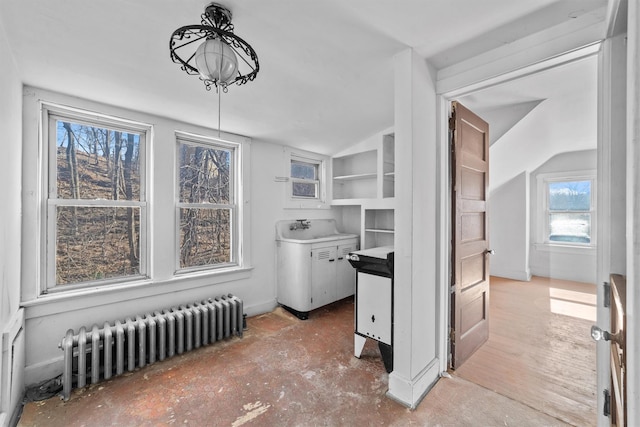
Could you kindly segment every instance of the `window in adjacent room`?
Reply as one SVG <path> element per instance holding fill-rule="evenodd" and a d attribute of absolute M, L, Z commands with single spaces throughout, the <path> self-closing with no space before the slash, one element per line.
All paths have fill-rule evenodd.
<path fill-rule="evenodd" d="M 147 232 L 146 169 L 145 154 L 150 126 L 99 115 L 49 106 L 44 108 L 48 125 L 45 133 L 48 146 L 48 175 L 46 225 L 47 274 L 46 289 L 69 289 L 80 286 L 127 281 L 147 276 Z"/>
<path fill-rule="evenodd" d="M 575 177 L 549 178 L 543 179 L 545 196 L 544 204 L 545 208 L 544 217 L 544 243 L 557 244 L 594 246 L 595 242 L 595 199 L 594 195 L 595 187 L 595 177 Z"/>
<path fill-rule="evenodd" d="M 177 191 L 178 195 L 177 212 L 178 231 L 177 269 L 181 271 L 190 271 L 239 265 L 239 236 L 238 187 L 239 144 L 181 133 L 177 137 Z"/>

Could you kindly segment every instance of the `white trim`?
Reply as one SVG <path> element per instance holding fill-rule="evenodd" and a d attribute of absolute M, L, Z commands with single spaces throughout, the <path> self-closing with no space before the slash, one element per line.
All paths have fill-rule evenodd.
<path fill-rule="evenodd" d="M 577 245 L 557 243 L 535 243 L 531 246 L 533 246 L 535 250 L 554 253 L 563 253 L 581 255 L 595 255 L 597 251 L 595 245 Z"/>
<path fill-rule="evenodd" d="M 537 188 L 536 231 L 536 235 L 535 248 L 541 250 L 546 246 L 548 251 L 557 251 L 560 247 L 572 248 L 595 249 L 597 245 L 597 170 L 578 170 L 572 171 L 548 173 L 541 173 L 536 175 Z M 591 215 L 591 235 L 589 244 L 579 244 L 556 242 L 552 242 L 547 239 L 549 225 L 547 219 L 548 209 L 548 183 L 568 181 L 579 181 L 577 180 L 591 181 L 591 208 L 589 212 Z"/>
<path fill-rule="evenodd" d="M 638 1 L 633 0 L 628 2 L 627 61 L 627 103 L 626 107 L 627 135 L 627 163 L 626 168 L 627 190 L 627 231 L 626 235 L 627 265 L 627 344 L 626 348 L 627 368 L 627 425 L 632 426 L 640 425 L 640 367 L 637 362 L 640 358 L 640 323 L 638 319 L 640 312 L 640 247 L 638 243 L 640 234 L 640 119 L 640 5 Z"/>
<path fill-rule="evenodd" d="M 437 76 L 437 92 L 452 97 L 460 96 L 456 90 L 474 91 L 480 89 L 474 85 L 491 83 L 501 83 L 522 76 L 526 73 L 536 72 L 549 67 L 563 63 L 572 56 L 579 55 L 584 48 L 592 47 L 594 42 L 598 42 L 604 38 L 601 21 L 600 11 L 596 11 L 527 36 L 497 48 L 439 70 Z M 589 54 L 597 53 L 597 49 Z"/>
<path fill-rule="evenodd" d="M 449 343 L 450 295 L 449 291 L 451 270 L 449 245 L 450 239 L 450 175 L 448 166 L 449 136 L 448 120 L 450 116 L 450 103 L 458 98 L 486 88 L 507 82 L 588 57 L 599 54 L 601 42 L 588 35 L 592 28 L 586 34 L 590 41 L 577 45 L 582 47 L 575 48 L 576 44 L 568 49 L 556 44 L 553 40 L 543 43 L 539 49 L 525 60 L 510 61 L 508 51 L 500 63 L 490 63 L 477 69 L 467 63 L 461 72 L 450 78 L 441 79 L 440 72 L 436 83 L 438 108 L 438 119 L 439 161 L 442 166 L 438 173 L 440 183 L 439 188 L 442 193 L 438 209 L 441 228 L 446 226 L 446 239 L 443 235 L 439 241 L 438 254 L 441 271 L 438 277 L 441 282 L 438 305 L 443 311 L 440 315 L 439 340 L 440 370 L 445 373 L 448 368 L 448 357 Z M 527 54 L 532 53 L 524 49 Z"/>
<path fill-rule="evenodd" d="M 438 81 L 437 86 L 437 93 L 442 95 L 447 99 L 453 100 L 477 91 L 512 81 L 563 65 L 572 63 L 598 54 L 600 49 L 601 41 L 590 43 L 585 46 L 575 49 L 569 52 L 561 53 L 525 66 L 521 68 L 517 68 L 502 72 L 488 78 L 478 80 L 468 75 L 464 80 L 459 77 L 455 77 L 461 82 Z"/>
<path fill-rule="evenodd" d="M 285 146 L 283 149 L 283 172 L 281 177 L 276 177 L 276 181 L 285 183 L 283 193 L 285 209 L 328 209 L 332 206 L 328 203 L 328 192 L 330 176 L 330 157 L 320 154 Z M 291 162 L 296 160 L 316 164 L 318 165 L 318 198 L 312 198 L 294 197 L 292 194 L 292 186 L 295 181 L 291 176 Z"/>
<path fill-rule="evenodd" d="M 240 207 L 244 199 L 241 182 L 242 178 L 242 164 L 243 160 L 242 151 L 243 142 L 237 142 L 201 135 L 179 131 L 175 131 L 174 155 L 175 167 L 174 173 L 175 231 L 175 246 L 174 250 L 175 260 L 175 275 L 190 275 L 205 271 L 212 271 L 243 266 L 242 252 L 243 244 L 241 231 L 245 226 L 244 221 Z M 228 263 L 186 267 L 180 267 L 180 210 L 183 208 L 222 209 L 230 209 L 230 229 L 231 237 L 230 259 Z M 229 191 L 230 197 L 229 204 L 200 204 L 180 202 L 179 198 L 180 144 L 200 146 L 206 149 L 218 149 L 230 151 L 230 174 Z"/>
<path fill-rule="evenodd" d="M 22 302 L 21 306 L 27 308 L 26 317 L 28 319 L 40 317 L 77 310 L 82 310 L 93 307 L 103 306 L 136 299 L 149 297 L 151 291 L 156 296 L 205 287 L 209 287 L 250 277 L 252 268 L 237 268 L 203 271 L 187 275 L 174 276 L 164 281 L 156 281 L 146 280 L 137 282 L 123 283 L 85 288 L 70 292 L 51 293 L 32 300 Z M 82 304 L 70 308 L 69 301 L 82 300 Z M 195 281 L 188 279 L 200 279 Z"/>
<path fill-rule="evenodd" d="M 491 276 L 500 277 L 520 281 L 527 282 L 531 280 L 532 275 L 530 269 L 525 270 L 521 270 L 499 269 L 492 268 L 491 272 Z"/>
<path fill-rule="evenodd" d="M 440 329 L 438 343 L 439 367 L 440 373 L 446 373 L 450 363 L 449 331 L 451 318 L 450 307 L 451 294 L 450 290 L 451 272 L 449 247 L 452 240 L 451 207 L 450 152 L 450 134 L 448 124 L 448 120 L 451 115 L 451 102 L 443 96 L 437 96 L 437 114 L 438 138 L 437 151 L 439 169 L 437 173 L 439 178 L 438 183 L 438 210 L 439 227 L 438 246 L 439 250 L 437 278 L 441 284 L 438 301 Z"/>
<path fill-rule="evenodd" d="M 420 372 L 411 380 L 402 377 L 393 370 L 389 375 L 389 389 L 386 394 L 387 397 L 413 410 L 417 407 L 422 400 L 442 376 L 437 374 L 440 364 L 438 360 L 434 359 Z M 420 393 L 418 396 L 416 392 Z"/>
<path fill-rule="evenodd" d="M 39 143 L 42 157 L 42 166 L 46 165 L 46 173 L 38 172 L 42 176 L 40 192 L 42 210 L 38 213 L 42 216 L 41 225 L 42 229 L 39 235 L 39 242 L 47 241 L 41 245 L 44 264 L 44 271 L 37 286 L 39 295 L 45 295 L 49 292 L 71 292 L 80 288 L 92 287 L 97 284 L 124 283 L 147 277 L 149 273 L 148 264 L 150 243 L 148 239 L 149 222 L 147 194 L 147 187 L 150 181 L 147 175 L 150 160 L 148 147 L 151 143 L 152 125 L 79 108 L 75 108 L 47 101 L 39 101 L 40 115 L 40 139 Z M 139 274 L 102 280 L 74 283 L 60 286 L 56 284 L 56 258 L 55 254 L 57 226 L 55 222 L 57 206 L 124 207 L 140 207 L 140 251 Z M 115 130 L 139 134 L 138 146 L 140 163 L 139 200 L 126 201 L 79 199 L 57 199 L 57 134 L 56 123 L 59 119 L 92 127 L 103 127 Z M 46 239 L 41 235 L 46 233 Z"/>

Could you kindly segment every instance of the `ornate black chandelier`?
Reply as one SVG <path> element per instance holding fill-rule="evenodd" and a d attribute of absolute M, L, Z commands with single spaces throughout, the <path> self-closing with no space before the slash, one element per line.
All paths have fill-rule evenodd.
<path fill-rule="evenodd" d="M 231 22 L 232 14 L 227 8 L 215 3 L 211 3 L 205 8 L 205 12 L 201 16 L 201 25 L 186 25 L 173 32 L 170 41 L 170 55 L 173 62 L 181 65 L 181 69 L 190 75 L 198 75 L 204 83 L 207 90 L 211 90 L 212 85 L 226 92 L 229 85 L 235 84 L 240 85 L 254 80 L 259 70 L 259 66 L 257 54 L 251 46 L 233 32 L 234 27 Z"/>

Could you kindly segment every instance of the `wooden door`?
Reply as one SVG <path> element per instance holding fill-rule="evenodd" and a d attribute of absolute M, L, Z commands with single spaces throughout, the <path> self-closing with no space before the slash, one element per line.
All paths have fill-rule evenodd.
<path fill-rule="evenodd" d="M 611 389 L 610 393 L 611 399 L 610 411 L 611 415 L 611 424 L 618 426 L 626 426 L 626 332 L 626 278 L 620 275 L 613 274 L 610 278 L 611 336 Z"/>
<path fill-rule="evenodd" d="M 450 123 L 452 134 L 452 178 L 453 184 L 452 205 L 452 250 L 451 329 L 450 334 L 451 356 L 451 368 L 456 369 L 489 338 L 489 265 L 488 258 L 489 248 L 487 205 L 489 170 L 489 145 L 488 124 L 459 103 L 453 102 Z"/>

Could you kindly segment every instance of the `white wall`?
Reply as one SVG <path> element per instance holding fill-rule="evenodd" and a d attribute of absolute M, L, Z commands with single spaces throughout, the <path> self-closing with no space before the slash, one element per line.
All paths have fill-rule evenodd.
<path fill-rule="evenodd" d="M 537 178 L 539 174 L 592 170 L 596 170 L 597 166 L 597 150 L 586 150 L 555 155 L 532 173 L 530 181 L 531 185 L 531 241 L 530 267 L 532 275 L 596 284 L 596 248 L 551 248 L 536 241 L 538 234 L 539 226 L 537 218 L 537 208 L 543 202 L 539 199 Z M 594 224 L 592 231 L 596 228 Z"/>
<path fill-rule="evenodd" d="M 0 101 L 0 127 L 2 131 L 0 165 L 0 198 L 2 205 L 0 212 L 0 425 L 6 425 L 10 423 L 21 400 L 23 389 L 24 335 L 22 331 L 22 312 L 19 307 L 20 299 L 20 266 L 21 160 L 21 121 L 22 87 L 17 67 L 7 42 L 2 21 L 0 20 Z"/>
<path fill-rule="evenodd" d="M 530 210 L 529 173 L 524 171 L 490 193 L 489 216 L 490 248 L 496 252 L 490 258 L 491 275 L 517 280 L 528 281 L 531 277 L 529 266 L 529 247 L 530 243 L 529 230 Z"/>
<path fill-rule="evenodd" d="M 245 313 L 254 315 L 271 310 L 276 306 L 275 258 L 275 222 L 281 219 L 308 218 L 337 218 L 337 213 L 330 209 L 312 210 L 284 210 L 283 182 L 276 182 L 275 177 L 286 175 L 283 146 L 255 141 L 251 143 L 250 197 L 244 201 L 245 208 L 249 209 L 251 241 L 250 250 L 251 268 L 227 275 L 209 274 L 178 278 L 173 276 L 174 233 L 170 231 L 175 223 L 173 201 L 173 186 L 173 157 L 176 129 L 198 134 L 215 136 L 217 132 L 173 120 L 123 109 L 127 106 L 110 106 L 38 89 L 26 88 L 23 108 L 25 165 L 24 182 L 23 254 L 24 258 L 22 285 L 23 297 L 26 308 L 26 381 L 28 385 L 59 375 L 62 371 L 62 353 L 57 346 L 67 329 L 77 330 L 82 326 L 90 327 L 148 311 L 228 293 L 236 294 L 244 300 Z M 128 287 L 105 287 L 73 294 L 38 295 L 38 257 L 32 255 L 38 253 L 38 182 L 37 178 L 39 99 L 148 123 L 154 125 L 151 162 L 155 179 L 151 197 L 151 206 L 153 222 L 152 241 L 155 262 L 151 268 L 152 280 L 140 286 Z"/>
<path fill-rule="evenodd" d="M 395 57 L 395 183 L 396 187 L 394 294 L 394 369 L 389 378 L 389 396 L 411 407 L 415 407 L 439 376 L 440 366 L 437 353 L 438 323 L 438 290 L 442 285 L 437 281 L 438 263 L 436 250 L 439 235 L 437 209 L 438 184 L 437 179 L 437 118 L 434 75 L 424 60 L 418 57 L 413 50 L 407 49 Z"/>

